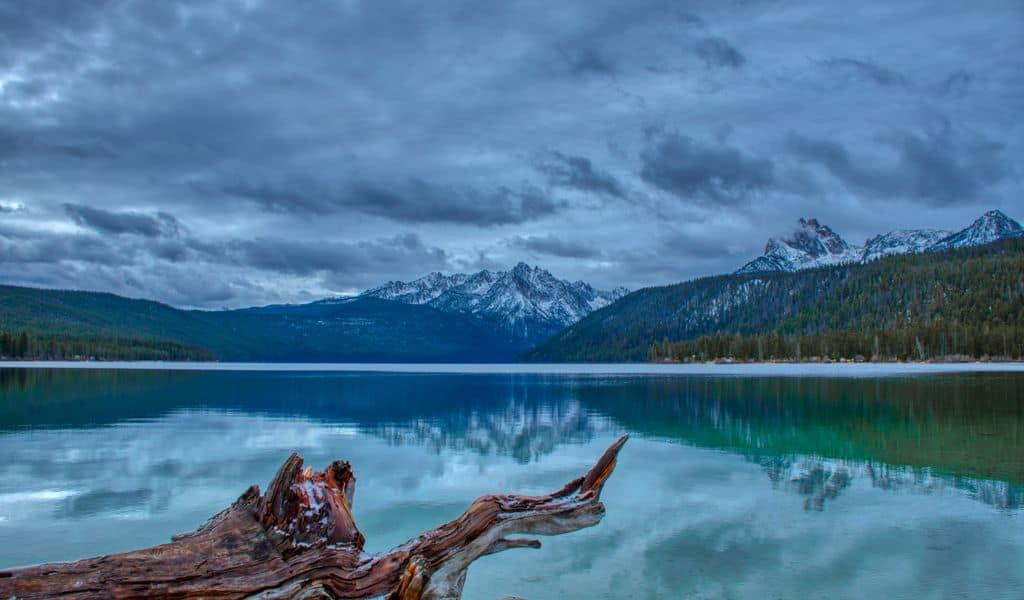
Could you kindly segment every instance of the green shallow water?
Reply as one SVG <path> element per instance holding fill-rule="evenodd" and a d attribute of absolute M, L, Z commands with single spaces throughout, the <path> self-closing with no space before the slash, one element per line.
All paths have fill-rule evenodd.
<path fill-rule="evenodd" d="M 167 541 L 172 534 L 193 529 L 255 482 L 265 486 L 287 453 L 297 451 L 318 468 L 336 457 L 352 461 L 358 478 L 355 514 L 372 550 L 382 550 L 459 514 L 473 497 L 492 491 L 549 492 L 580 472 L 622 431 L 633 435 L 605 492 L 607 518 L 595 528 L 546 540 L 539 551 L 512 551 L 480 560 L 470 571 L 466 598 L 498 598 L 512 594 L 528 598 L 1022 598 L 1024 590 L 1024 374 L 966 373 L 862 378 L 443 373 L 210 372 L 0 369 L 0 567 L 113 552 Z"/>

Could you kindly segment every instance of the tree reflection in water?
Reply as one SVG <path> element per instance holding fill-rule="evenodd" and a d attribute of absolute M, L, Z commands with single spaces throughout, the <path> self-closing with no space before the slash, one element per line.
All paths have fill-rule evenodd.
<path fill-rule="evenodd" d="M 182 410 L 213 410 L 298 418 L 350 426 L 395 445 L 415 444 L 432 448 L 511 457 L 523 465 L 553 453 L 560 445 L 585 443 L 600 435 L 626 430 L 643 437 L 738 453 L 764 468 L 773 487 L 802 495 L 807 510 L 823 510 L 857 479 L 866 478 L 873 488 L 894 492 L 933 493 L 952 488 L 1000 509 L 1013 510 L 1024 506 L 1024 378 L 1012 375 L 972 374 L 864 379 L 840 378 L 643 377 L 572 376 L 126 371 L 79 371 L 0 369 L 0 431 L 61 427 L 84 428 L 131 420 L 158 419 Z"/>

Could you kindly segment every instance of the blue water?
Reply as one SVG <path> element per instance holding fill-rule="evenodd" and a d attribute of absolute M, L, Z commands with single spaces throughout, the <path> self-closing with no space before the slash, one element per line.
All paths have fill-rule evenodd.
<path fill-rule="evenodd" d="M 413 373 L 0 369 L 0 566 L 77 558 L 165 542 L 172 534 L 192 530 L 255 482 L 265 486 L 285 456 L 296 450 L 317 468 L 336 458 L 351 460 L 358 479 L 354 514 L 371 550 L 383 550 L 458 515 L 474 497 L 492 491 L 547 492 L 582 472 L 620 432 L 632 434 L 604 496 L 608 516 L 595 528 L 546 539 L 541 550 L 516 550 L 481 559 L 470 570 L 466 598 L 590 598 L 876 598 L 1024 598 L 1024 374 L 1014 373 L 863 374 L 859 377 L 764 377 L 637 374 Z"/>

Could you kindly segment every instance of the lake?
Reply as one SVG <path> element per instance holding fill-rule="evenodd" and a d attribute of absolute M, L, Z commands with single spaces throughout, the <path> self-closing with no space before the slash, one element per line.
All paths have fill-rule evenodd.
<path fill-rule="evenodd" d="M 351 461 L 358 480 L 354 514 L 371 550 L 383 550 L 460 514 L 474 497 L 492 491 L 547 493 L 584 471 L 619 433 L 632 435 L 603 494 L 608 513 L 599 526 L 544 540 L 540 550 L 515 550 L 480 559 L 470 570 L 465 598 L 672 598 L 1024 598 L 1024 373 L 928 370 L 784 371 L 785 377 L 739 370 L 664 372 L 588 368 L 588 373 L 442 369 L 316 370 L 156 370 L 135 367 L 118 369 L 0 368 L 0 567 L 81 557 L 167 542 L 172 534 L 193 530 L 253 483 L 265 487 L 285 457 L 296 450 L 318 469 L 337 457 Z"/>

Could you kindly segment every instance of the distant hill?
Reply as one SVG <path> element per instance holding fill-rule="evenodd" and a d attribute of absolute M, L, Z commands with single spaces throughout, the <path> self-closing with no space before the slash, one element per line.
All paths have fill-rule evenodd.
<path fill-rule="evenodd" d="M 0 286 L 0 331 L 7 334 L 6 348 L 0 346 L 0 353 L 10 357 L 21 331 L 27 332 L 31 347 L 21 354 L 26 357 L 58 358 L 89 357 L 112 359 L 175 359 L 249 361 L 467 361 L 507 360 L 528 347 L 469 316 L 445 313 L 429 307 L 369 298 L 299 305 L 284 305 L 226 311 L 181 310 L 153 301 L 128 299 L 113 294 Z"/>
<path fill-rule="evenodd" d="M 703 278 L 674 285 L 639 290 L 573 324 L 523 356 L 528 361 L 636 361 L 648 359 L 694 360 L 730 357 L 740 359 L 805 359 L 813 356 L 903 359 L 958 355 L 1024 357 L 1024 238 L 1013 236 L 988 245 L 908 255 L 891 255 L 863 264 L 848 263 L 805 270 L 742 273 Z"/>
<path fill-rule="evenodd" d="M 182 310 L 157 302 L 124 298 L 113 294 L 0 286 L 0 357 L 257 361 L 396 362 L 489 362 L 510 360 L 588 313 L 624 295 L 624 288 L 604 293 L 581 281 L 573 282 L 557 279 L 547 271 L 521 263 L 509 271 L 446 275 L 434 273 L 412 282 L 390 282 L 356 297 L 334 298 L 298 305 L 280 305 L 221 311 Z"/>

